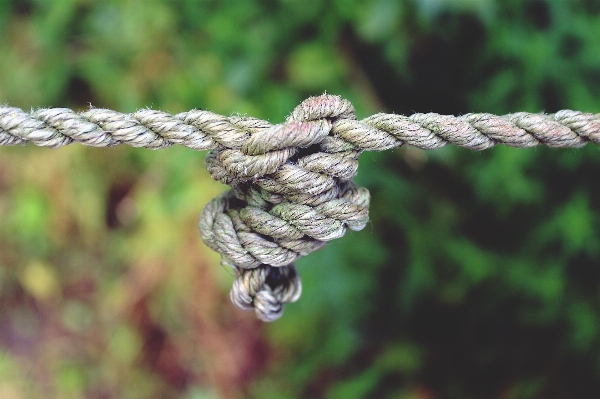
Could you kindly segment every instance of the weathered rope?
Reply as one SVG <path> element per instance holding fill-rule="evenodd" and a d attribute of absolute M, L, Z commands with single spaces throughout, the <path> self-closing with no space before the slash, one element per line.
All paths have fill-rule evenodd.
<path fill-rule="evenodd" d="M 253 309 L 261 320 L 270 321 L 280 317 L 285 303 L 297 300 L 301 291 L 301 283 L 293 264 L 295 260 L 323 247 L 325 242 L 343 236 L 346 229 L 361 230 L 368 221 L 369 192 L 351 182 L 358 169 L 358 156 L 365 150 L 381 151 L 407 144 L 423 149 L 434 149 L 451 144 L 475 150 L 483 150 L 499 144 L 525 148 L 543 144 L 553 147 L 581 147 L 590 141 L 600 145 L 600 115 L 567 110 L 551 114 L 516 113 L 503 116 L 488 114 L 468 114 L 456 117 L 431 113 L 407 116 L 381 113 L 357 121 L 352 103 L 339 97 L 325 94 L 303 101 L 282 124 L 273 125 L 263 120 L 247 117 L 225 117 L 208 111 L 194 110 L 175 115 L 146 109 L 128 115 L 104 109 L 93 109 L 80 113 L 64 108 L 35 110 L 27 113 L 18 108 L 0 107 L 0 145 L 32 144 L 54 148 L 76 142 L 89 146 L 104 147 L 121 144 L 156 149 L 178 144 L 198 150 L 211 150 L 206 159 L 207 168 L 215 180 L 231 185 L 232 189 L 210 202 L 202 212 L 199 223 L 202 238 L 208 246 L 222 255 L 223 262 L 235 268 L 236 278 L 230 295 L 234 304 L 243 309 Z"/>

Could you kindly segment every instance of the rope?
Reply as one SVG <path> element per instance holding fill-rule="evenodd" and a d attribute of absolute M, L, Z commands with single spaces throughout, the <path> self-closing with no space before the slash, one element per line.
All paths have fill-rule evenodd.
<path fill-rule="evenodd" d="M 271 322 L 281 316 L 284 304 L 299 299 L 302 285 L 294 266 L 295 260 L 323 247 L 326 242 L 344 235 L 346 229 L 361 230 L 368 221 L 369 191 L 351 182 L 358 169 L 358 157 L 364 150 L 381 151 L 407 144 L 423 149 L 435 149 L 450 144 L 474 150 L 482 150 L 501 144 L 522 148 L 544 145 L 555 147 L 582 147 L 590 141 L 600 145 L 600 115 L 567 110 L 551 114 L 516 113 L 500 116 L 484 113 L 450 116 L 431 113 L 407 116 L 381 113 L 357 121 L 352 103 L 339 97 L 325 94 L 303 101 L 283 123 L 274 125 L 256 118 L 235 116 L 226 117 L 208 111 L 194 110 L 174 115 L 159 111 L 144 109 L 128 115 L 105 109 L 92 109 L 79 113 L 63 108 L 33 110 L 28 113 L 18 108 L 0 106 L 0 145 L 32 144 L 56 148 L 76 142 L 92 147 L 107 147 L 121 144 L 156 149 L 178 144 L 197 150 L 211 150 L 206 158 L 207 168 L 213 178 L 231 186 L 230 190 L 210 202 L 200 215 L 199 226 L 204 243 L 222 255 L 223 262 L 235 269 L 236 277 L 230 295 L 232 302 L 242 309 L 253 310 L 260 319 Z"/>
<path fill-rule="evenodd" d="M 353 107 L 348 101 L 328 95 L 308 99 L 299 105 L 287 121 L 305 122 L 320 113 L 334 123 L 331 127 L 331 136 L 338 145 L 351 145 L 357 149 L 380 151 L 396 147 L 406 143 L 422 149 L 431 150 L 450 144 L 475 150 L 483 150 L 498 144 L 526 148 L 542 144 L 554 147 L 580 147 L 590 141 L 600 145 L 600 115 L 568 110 L 563 110 L 553 114 L 534 114 L 522 112 L 500 116 L 484 113 L 479 113 L 456 116 L 417 113 L 410 116 L 380 113 L 359 121 L 355 117 Z M 108 147 L 122 144 L 153 149 L 164 148 L 177 144 L 198 150 L 223 149 L 241 149 L 254 133 L 270 130 L 274 139 L 282 142 L 270 141 L 273 150 L 287 144 L 284 127 L 288 124 L 274 126 L 264 120 L 248 117 L 226 117 L 208 111 L 194 110 L 173 115 L 160 111 L 143 109 L 131 114 L 125 114 L 105 109 L 91 109 L 80 113 L 64 108 L 38 109 L 27 113 L 17 107 L 0 106 L 0 145 L 14 145 L 28 143 L 55 148 L 77 142 L 87 146 Z M 337 115 L 335 122 L 329 115 Z"/>

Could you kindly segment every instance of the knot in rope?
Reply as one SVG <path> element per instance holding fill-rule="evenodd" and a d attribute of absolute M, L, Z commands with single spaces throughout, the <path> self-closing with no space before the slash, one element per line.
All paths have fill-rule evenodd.
<path fill-rule="evenodd" d="M 231 186 L 230 190 L 210 202 L 202 212 L 199 223 L 203 240 L 209 247 L 222 255 L 223 263 L 234 267 L 237 276 L 230 294 L 233 303 L 242 309 L 255 311 L 258 317 L 266 322 L 280 318 L 285 303 L 297 300 L 301 292 L 301 283 L 294 266 L 294 261 L 323 247 L 326 242 L 343 236 L 346 229 L 361 230 L 368 221 L 369 191 L 355 185 L 352 180 L 358 169 L 358 157 L 363 150 L 336 135 L 336 127 L 346 121 L 356 119 L 354 108 L 350 102 L 339 97 L 325 94 L 303 101 L 282 124 L 272 125 L 267 122 L 252 118 L 232 118 L 230 129 L 233 139 L 221 148 L 211 151 L 206 158 L 207 169 L 214 179 Z"/>

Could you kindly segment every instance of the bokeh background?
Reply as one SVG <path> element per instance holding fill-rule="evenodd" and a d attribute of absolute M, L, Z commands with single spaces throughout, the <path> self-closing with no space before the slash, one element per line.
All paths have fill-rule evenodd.
<path fill-rule="evenodd" d="M 413 398 L 597 398 L 600 392 L 600 149 L 592 144 L 580 149 L 515 149 L 502 146 L 479 153 L 453 147 L 427 152 L 408 147 L 363 155 L 357 182 L 372 191 L 371 223 L 363 232 L 352 232 L 297 264 L 305 286 L 301 301 L 287 306 L 283 319 L 267 325 L 230 305 L 227 292 L 234 276 L 219 264 L 219 257 L 202 244 L 195 223 L 204 204 L 226 188 L 212 181 L 203 166 L 204 153 L 176 147 L 159 151 L 128 148 L 95 149 L 74 145 L 55 150 L 25 146 L 0 148 L 0 398 L 38 398 Z M 131 112 L 144 106 L 175 113 L 198 107 L 223 114 L 242 113 L 280 123 L 303 98 L 326 91 L 352 100 L 360 118 L 376 113 L 554 112 L 564 108 L 600 113 L 600 1 L 433 0 L 299 1 L 290 0 L 186 1 L 1 0 L 0 5 L 0 102 L 26 109 L 53 106 L 84 110 L 90 105 Z"/>

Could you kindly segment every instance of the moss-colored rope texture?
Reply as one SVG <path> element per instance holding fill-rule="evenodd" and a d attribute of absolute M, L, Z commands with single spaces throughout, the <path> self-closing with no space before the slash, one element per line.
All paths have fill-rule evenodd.
<path fill-rule="evenodd" d="M 346 229 L 361 230 L 368 221 L 369 191 L 351 182 L 358 169 L 358 157 L 365 150 L 380 151 L 408 144 L 423 149 L 434 149 L 451 144 L 475 150 L 483 150 L 499 144 L 525 148 L 543 144 L 553 147 L 581 147 L 590 141 L 600 145 L 600 115 L 567 110 L 551 114 L 516 113 L 502 116 L 483 113 L 452 116 L 430 113 L 407 116 L 381 113 L 357 121 L 352 103 L 340 97 L 326 94 L 303 101 L 283 123 L 274 125 L 263 120 L 238 116 L 226 117 L 208 111 L 194 110 L 174 115 L 145 108 L 130 115 L 104 109 L 93 109 L 80 113 L 64 108 L 34 110 L 28 113 L 18 108 L 0 107 L 0 145 L 32 144 L 54 148 L 76 142 L 93 147 L 107 147 L 121 144 L 156 149 L 178 144 L 197 150 L 211 150 L 206 159 L 207 168 L 214 179 L 230 185 L 232 189 L 210 202 L 202 212 L 199 223 L 202 238 L 208 246 L 222 255 L 223 262 L 235 270 L 236 276 L 230 296 L 234 304 L 243 309 L 254 310 L 261 320 L 270 321 L 280 318 L 285 303 L 297 300 L 301 292 L 301 283 L 293 263 L 297 259 L 323 247 L 326 242 L 344 235 Z"/>

